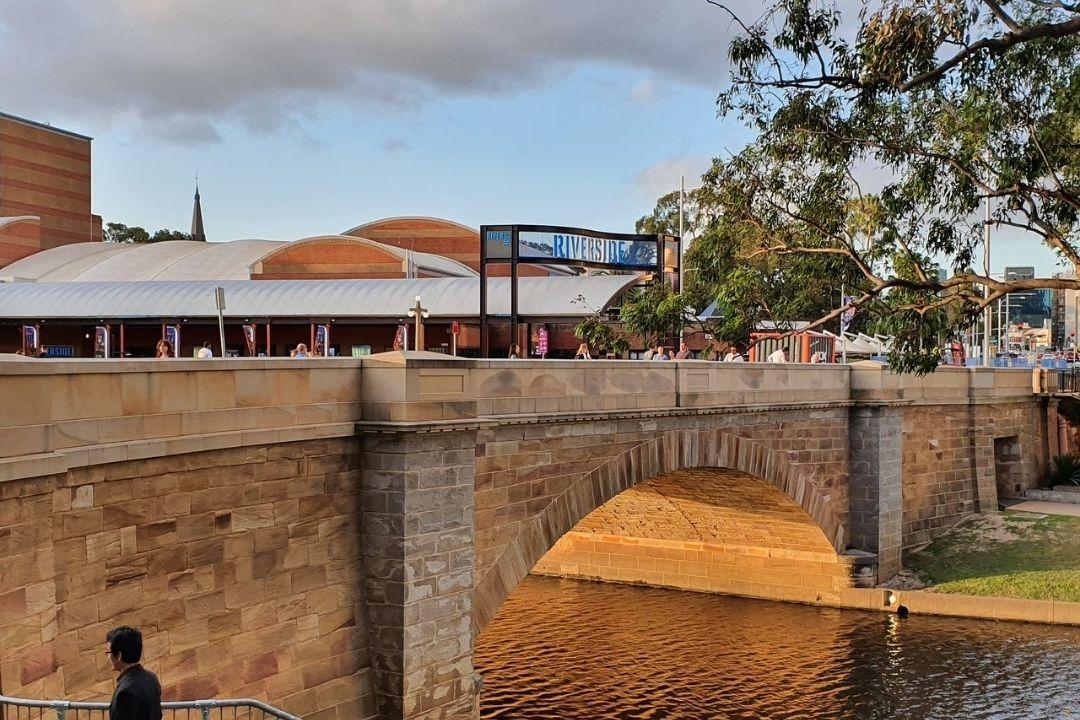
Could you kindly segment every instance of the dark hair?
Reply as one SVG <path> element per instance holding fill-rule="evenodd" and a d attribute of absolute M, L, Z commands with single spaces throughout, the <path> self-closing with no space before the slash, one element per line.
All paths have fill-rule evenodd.
<path fill-rule="evenodd" d="M 211 347 L 211 343 L 208 341 L 204 341 L 203 345 L 201 346 L 204 348 L 209 348 Z"/>
<path fill-rule="evenodd" d="M 121 660 L 126 663 L 136 663 L 140 661 L 142 653 L 142 636 L 139 630 L 128 626 L 121 626 L 113 629 L 107 633 L 106 640 L 112 653 L 119 653 Z"/>

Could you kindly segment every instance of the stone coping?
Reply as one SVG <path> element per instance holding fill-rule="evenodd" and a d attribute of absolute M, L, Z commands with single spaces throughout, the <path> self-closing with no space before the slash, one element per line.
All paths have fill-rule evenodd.
<path fill-rule="evenodd" d="M 922 614 L 992 620 L 1002 620 L 1069 625 L 1080 625 L 1080 603 L 1051 600 L 1038 600 L 964 595 L 912 590 L 899 590 L 884 588 L 851 588 L 842 590 L 838 606 L 843 608 L 889 612 L 895 612 L 902 605 L 912 614 Z"/>
<path fill-rule="evenodd" d="M 15 480 L 62 473 L 74 468 L 117 462 L 215 450 L 255 446 L 299 441 L 354 436 L 355 428 L 352 422 L 327 423 L 185 435 L 181 436 L 127 441 L 69 448 L 47 453 L 0 458 L 0 483 Z"/>
<path fill-rule="evenodd" d="M 129 373 L 140 372 L 189 372 L 195 370 L 256 370 L 293 368 L 300 369 L 310 369 L 316 367 L 361 369 L 363 359 L 351 358 L 312 358 L 299 360 L 286 357 L 260 358 L 213 358 L 209 359 L 173 358 L 168 360 L 134 359 L 42 359 L 21 358 L 14 360 L 0 355 L 0 375 L 41 375 Z"/>

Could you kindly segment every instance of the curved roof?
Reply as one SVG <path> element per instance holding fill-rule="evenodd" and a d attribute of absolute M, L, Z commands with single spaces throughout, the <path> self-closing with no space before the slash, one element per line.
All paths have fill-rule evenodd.
<path fill-rule="evenodd" d="M 284 243 L 265 254 L 252 263 L 266 262 L 279 253 L 286 253 L 302 244 L 339 243 L 355 244 L 374 248 L 396 257 L 403 262 L 409 257 L 417 268 L 431 271 L 453 277 L 478 277 L 478 273 L 462 263 L 438 254 L 419 252 L 410 252 L 398 247 L 359 236 L 343 235 L 325 235 L 305 238 L 288 243 Z"/>
<path fill-rule="evenodd" d="M 380 226 L 388 223 L 400 221 L 422 221 L 439 223 L 466 231 L 479 237 L 479 230 L 451 220 L 427 216 L 396 216 L 394 217 L 382 218 L 359 225 L 344 231 L 340 235 L 352 235 L 353 233 L 360 232 L 367 228 Z"/>
<path fill-rule="evenodd" d="M 70 319 L 74 320 L 215 317 L 214 287 L 225 287 L 227 317 L 235 318 L 401 318 L 419 295 L 433 318 L 461 319 L 479 315 L 479 278 L 444 278 L 343 280 L 252 280 L 208 282 L 161 281 L 52 283 L 0 283 L 0 319 Z M 529 277 L 519 279 L 519 314 L 526 317 L 580 317 L 591 313 L 590 308 L 607 308 L 622 291 L 639 279 L 632 276 Z M 509 315 L 509 278 L 493 278 L 489 280 L 489 312 L 499 315 Z"/>
<path fill-rule="evenodd" d="M 138 246 L 134 245 L 97 242 L 85 242 L 62 245 L 48 250 L 44 250 L 19 260 L 3 268 L 0 272 L 6 277 L 38 281 L 57 282 L 69 281 L 76 275 L 109 255 L 135 250 Z"/>
<path fill-rule="evenodd" d="M 105 242 L 75 243 L 41 251 L 0 269 L 0 277 L 41 282 L 108 282 L 208 280 L 246 280 L 251 278 L 251 267 L 263 259 L 303 244 L 324 242 L 330 240 L 369 245 L 403 260 L 410 255 L 415 267 L 442 275 L 473 278 L 477 273 L 462 263 L 437 254 L 408 251 L 372 240 L 353 236 L 317 236 L 291 242 L 254 239 L 215 243 L 191 241 L 170 241 L 140 244 L 118 244 Z"/>

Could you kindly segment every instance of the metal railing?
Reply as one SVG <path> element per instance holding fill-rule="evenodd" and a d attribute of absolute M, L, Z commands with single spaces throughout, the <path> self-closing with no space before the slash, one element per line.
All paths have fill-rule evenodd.
<path fill-rule="evenodd" d="M 1080 366 L 1064 369 L 1053 369 L 1043 368 L 1040 373 L 1040 385 L 1042 393 L 1051 394 L 1061 394 L 1080 393 Z"/>
<path fill-rule="evenodd" d="M 162 720 L 301 720 L 295 716 L 254 699 L 224 699 L 169 702 L 162 702 Z M 14 698 L 0 695 L 0 720 L 108 720 L 109 703 L 100 702 L 44 701 Z"/>

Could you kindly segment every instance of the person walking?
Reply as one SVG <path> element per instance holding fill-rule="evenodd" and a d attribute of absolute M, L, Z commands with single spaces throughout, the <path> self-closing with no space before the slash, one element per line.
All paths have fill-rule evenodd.
<path fill-rule="evenodd" d="M 588 360 L 592 359 L 587 343 L 581 343 L 579 347 L 575 356 L 575 359 Z"/>
<path fill-rule="evenodd" d="M 209 341 L 205 341 L 202 345 L 202 347 L 198 350 L 196 358 L 201 359 L 206 359 L 213 358 L 213 353 L 211 348 L 211 344 Z"/>
<path fill-rule="evenodd" d="M 510 346 L 508 354 L 508 359 L 519 359 L 520 355 L 520 348 L 518 344 L 512 343 Z"/>
<path fill-rule="evenodd" d="M 652 360 L 655 354 L 655 351 L 653 347 L 649 347 L 643 354 L 641 358 L 643 360 Z"/>
<path fill-rule="evenodd" d="M 772 363 L 787 363 L 788 361 L 786 348 L 778 348 L 767 356 L 767 362 Z"/>
<path fill-rule="evenodd" d="M 731 346 L 728 350 L 723 359 L 724 362 L 744 362 L 744 359 L 741 353 L 739 353 L 737 347 Z"/>
<path fill-rule="evenodd" d="M 162 716 L 160 682 L 154 673 L 145 669 L 140 663 L 143 647 L 142 636 L 139 630 L 126 626 L 120 626 L 109 631 L 106 636 L 107 649 L 106 653 L 114 671 L 119 673 L 109 708 L 109 720 L 161 720 Z"/>
<path fill-rule="evenodd" d="M 309 357 L 308 348 L 304 343 L 300 343 L 296 346 L 294 354 L 291 356 L 298 359 L 305 359 Z"/>
<path fill-rule="evenodd" d="M 174 353 L 170 342 L 166 339 L 162 339 L 157 342 L 156 349 L 155 359 L 168 359 L 174 357 Z"/>
<path fill-rule="evenodd" d="M 694 359 L 694 355 L 685 342 L 680 342 L 680 348 L 675 357 L 677 360 Z"/>
<path fill-rule="evenodd" d="M 658 345 L 652 358 L 655 362 L 656 360 L 663 361 L 669 361 L 671 358 L 669 354 L 667 354 L 665 347 L 662 345 Z"/>

